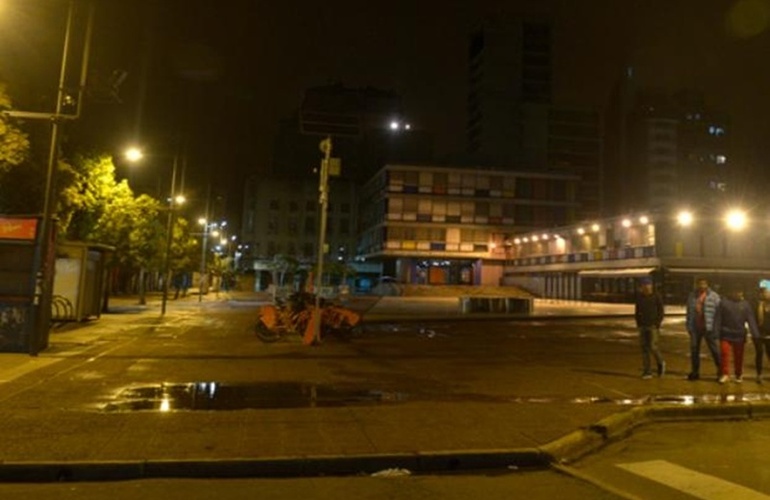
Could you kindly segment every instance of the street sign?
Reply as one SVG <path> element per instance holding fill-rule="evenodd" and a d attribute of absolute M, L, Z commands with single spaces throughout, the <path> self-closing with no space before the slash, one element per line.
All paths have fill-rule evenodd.
<path fill-rule="evenodd" d="M 362 107 L 358 93 L 341 89 L 320 87 L 307 90 L 304 94 L 300 109 L 300 131 L 304 134 L 338 137 L 355 137 L 361 134 L 361 111 Z"/>

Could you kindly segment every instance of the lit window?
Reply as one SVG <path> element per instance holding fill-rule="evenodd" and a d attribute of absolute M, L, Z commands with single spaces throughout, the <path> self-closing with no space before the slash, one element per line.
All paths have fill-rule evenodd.
<path fill-rule="evenodd" d="M 716 164 L 722 165 L 726 163 L 726 156 L 724 155 L 716 155 L 715 160 Z"/>

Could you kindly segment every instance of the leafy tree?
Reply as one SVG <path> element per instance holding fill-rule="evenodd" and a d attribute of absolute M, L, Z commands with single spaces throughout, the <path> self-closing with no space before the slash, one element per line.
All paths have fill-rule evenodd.
<path fill-rule="evenodd" d="M 323 270 L 325 283 L 336 284 L 345 283 L 348 277 L 354 277 L 357 273 L 355 268 L 343 262 L 332 261 L 324 263 Z M 317 273 L 317 265 L 313 265 L 313 272 L 315 276 Z"/>
<path fill-rule="evenodd" d="M 12 123 L 12 119 L 8 119 L 1 112 L 12 108 L 12 102 L 6 91 L 6 85 L 0 84 L 0 172 L 6 171 L 16 165 L 21 165 L 28 157 L 30 146 L 28 136 L 25 134 Z"/>
<path fill-rule="evenodd" d="M 286 275 L 292 276 L 298 270 L 300 263 L 295 257 L 288 255 L 278 254 L 273 257 L 273 261 L 270 263 L 270 267 L 273 272 L 273 282 L 277 285 L 285 285 Z"/>

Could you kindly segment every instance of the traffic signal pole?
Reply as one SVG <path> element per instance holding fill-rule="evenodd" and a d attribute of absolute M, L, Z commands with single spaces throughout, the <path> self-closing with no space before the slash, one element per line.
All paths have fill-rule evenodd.
<path fill-rule="evenodd" d="M 319 193 L 320 219 L 318 239 L 317 260 L 317 270 L 315 288 L 315 311 L 312 318 L 313 324 L 313 343 L 321 342 L 321 296 L 323 269 L 326 241 L 327 212 L 328 204 L 328 187 L 329 167 L 332 149 L 332 141 L 331 136 L 328 136 L 320 142 L 319 147 L 324 156 L 321 162 L 321 166 L 319 176 Z"/>

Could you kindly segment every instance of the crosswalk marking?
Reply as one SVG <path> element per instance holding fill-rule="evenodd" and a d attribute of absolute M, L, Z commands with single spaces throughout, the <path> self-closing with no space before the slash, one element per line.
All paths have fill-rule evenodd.
<path fill-rule="evenodd" d="M 724 499 L 737 500 L 769 500 L 769 496 L 746 487 L 683 467 L 664 460 L 654 460 L 650 461 L 621 464 L 616 465 L 630 472 L 665 485 L 688 494 L 694 497 L 705 500 L 720 500 Z"/>

